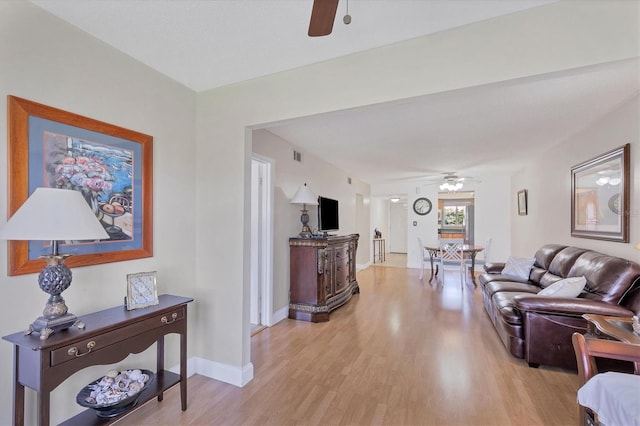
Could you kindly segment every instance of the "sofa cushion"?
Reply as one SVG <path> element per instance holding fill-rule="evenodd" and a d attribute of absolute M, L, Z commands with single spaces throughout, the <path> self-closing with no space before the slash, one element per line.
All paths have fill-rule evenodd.
<path fill-rule="evenodd" d="M 534 256 L 536 260 L 534 265 L 544 270 L 548 270 L 552 261 L 557 254 L 568 246 L 563 245 L 553 244 L 548 244 L 543 246 L 537 250 Z"/>
<path fill-rule="evenodd" d="M 572 277 L 559 280 L 537 293 L 538 296 L 547 296 L 573 298 L 577 297 L 583 290 L 586 284 L 586 278 L 582 276 L 580 277 Z"/>
<path fill-rule="evenodd" d="M 566 247 L 556 254 L 548 268 L 548 272 L 561 278 L 565 278 L 571 276 L 575 276 L 586 275 L 581 273 L 570 273 L 571 269 L 578 258 L 588 250 L 576 247 Z"/>
<path fill-rule="evenodd" d="M 507 260 L 506 264 L 502 272 L 503 275 L 513 276 L 520 279 L 528 280 L 531 269 L 535 261 L 535 258 L 521 258 L 509 256 Z"/>
<path fill-rule="evenodd" d="M 600 300 L 606 302 L 618 304 L 623 298 L 626 292 L 630 290 L 632 282 L 640 276 L 640 265 L 629 260 L 592 251 L 589 251 L 584 253 L 576 260 L 571 269 L 569 275 L 574 276 L 584 275 L 587 280 L 587 284 L 585 290 L 587 294 L 583 296 L 593 300 Z"/>
<path fill-rule="evenodd" d="M 494 280 L 485 284 L 482 291 L 490 296 L 498 292 L 521 292 L 530 294 L 535 295 L 540 291 L 540 287 L 527 282 L 507 281 Z"/>

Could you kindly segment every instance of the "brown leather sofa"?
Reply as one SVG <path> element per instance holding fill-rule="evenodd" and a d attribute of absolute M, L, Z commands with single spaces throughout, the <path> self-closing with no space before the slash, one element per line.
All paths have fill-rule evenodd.
<path fill-rule="evenodd" d="M 586 313 L 626 317 L 640 314 L 640 265 L 632 261 L 580 248 L 553 244 L 542 246 L 535 254 L 535 261 L 527 281 L 501 273 L 506 263 L 489 263 L 484 266 L 486 272 L 479 277 L 485 308 L 506 348 L 516 357 L 524 358 L 531 367 L 543 365 L 575 370 L 577 366 L 571 338 L 574 332 L 584 333 L 587 329 L 587 321 L 581 317 Z M 561 298 L 535 295 L 541 290 L 563 278 L 584 276 L 587 282 L 583 292 L 576 298 Z"/>

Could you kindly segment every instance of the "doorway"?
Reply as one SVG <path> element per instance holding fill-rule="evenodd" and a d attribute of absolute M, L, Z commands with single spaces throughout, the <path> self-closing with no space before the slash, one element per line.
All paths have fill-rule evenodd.
<path fill-rule="evenodd" d="M 273 193 L 272 160 L 256 154 L 252 154 L 251 163 L 251 246 L 250 312 L 250 318 L 251 334 L 254 334 L 263 328 L 272 325 L 273 283 L 272 275 L 273 255 Z"/>
<path fill-rule="evenodd" d="M 392 202 L 389 203 L 389 233 L 388 240 L 390 253 L 407 253 L 407 237 L 408 220 L 407 201 L 401 201 L 396 203 Z"/>

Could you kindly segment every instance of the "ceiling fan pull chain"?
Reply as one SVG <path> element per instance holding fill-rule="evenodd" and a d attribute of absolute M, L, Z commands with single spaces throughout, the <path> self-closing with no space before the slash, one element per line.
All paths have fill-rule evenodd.
<path fill-rule="evenodd" d="M 346 0 L 346 13 L 343 19 L 344 24 L 347 25 L 351 23 L 351 16 L 349 15 L 348 0 Z"/>

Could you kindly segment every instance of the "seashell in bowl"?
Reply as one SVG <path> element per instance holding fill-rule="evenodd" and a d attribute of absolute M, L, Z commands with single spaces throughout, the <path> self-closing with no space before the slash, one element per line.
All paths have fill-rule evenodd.
<path fill-rule="evenodd" d="M 126 370 L 118 374 L 114 377 L 108 377 L 113 375 L 113 373 L 96 380 L 83 388 L 78 394 L 75 401 L 82 406 L 94 409 L 98 417 L 105 418 L 109 418 L 114 417 L 128 410 L 136 404 L 142 392 L 149 384 L 153 382 L 154 374 L 148 370 Z M 137 378 L 137 380 L 132 380 L 132 378 Z"/>
<path fill-rule="evenodd" d="M 136 369 L 137 370 L 131 370 L 128 375 L 129 380 L 134 381 L 139 381 L 142 377 L 142 373 L 141 371 Z"/>

